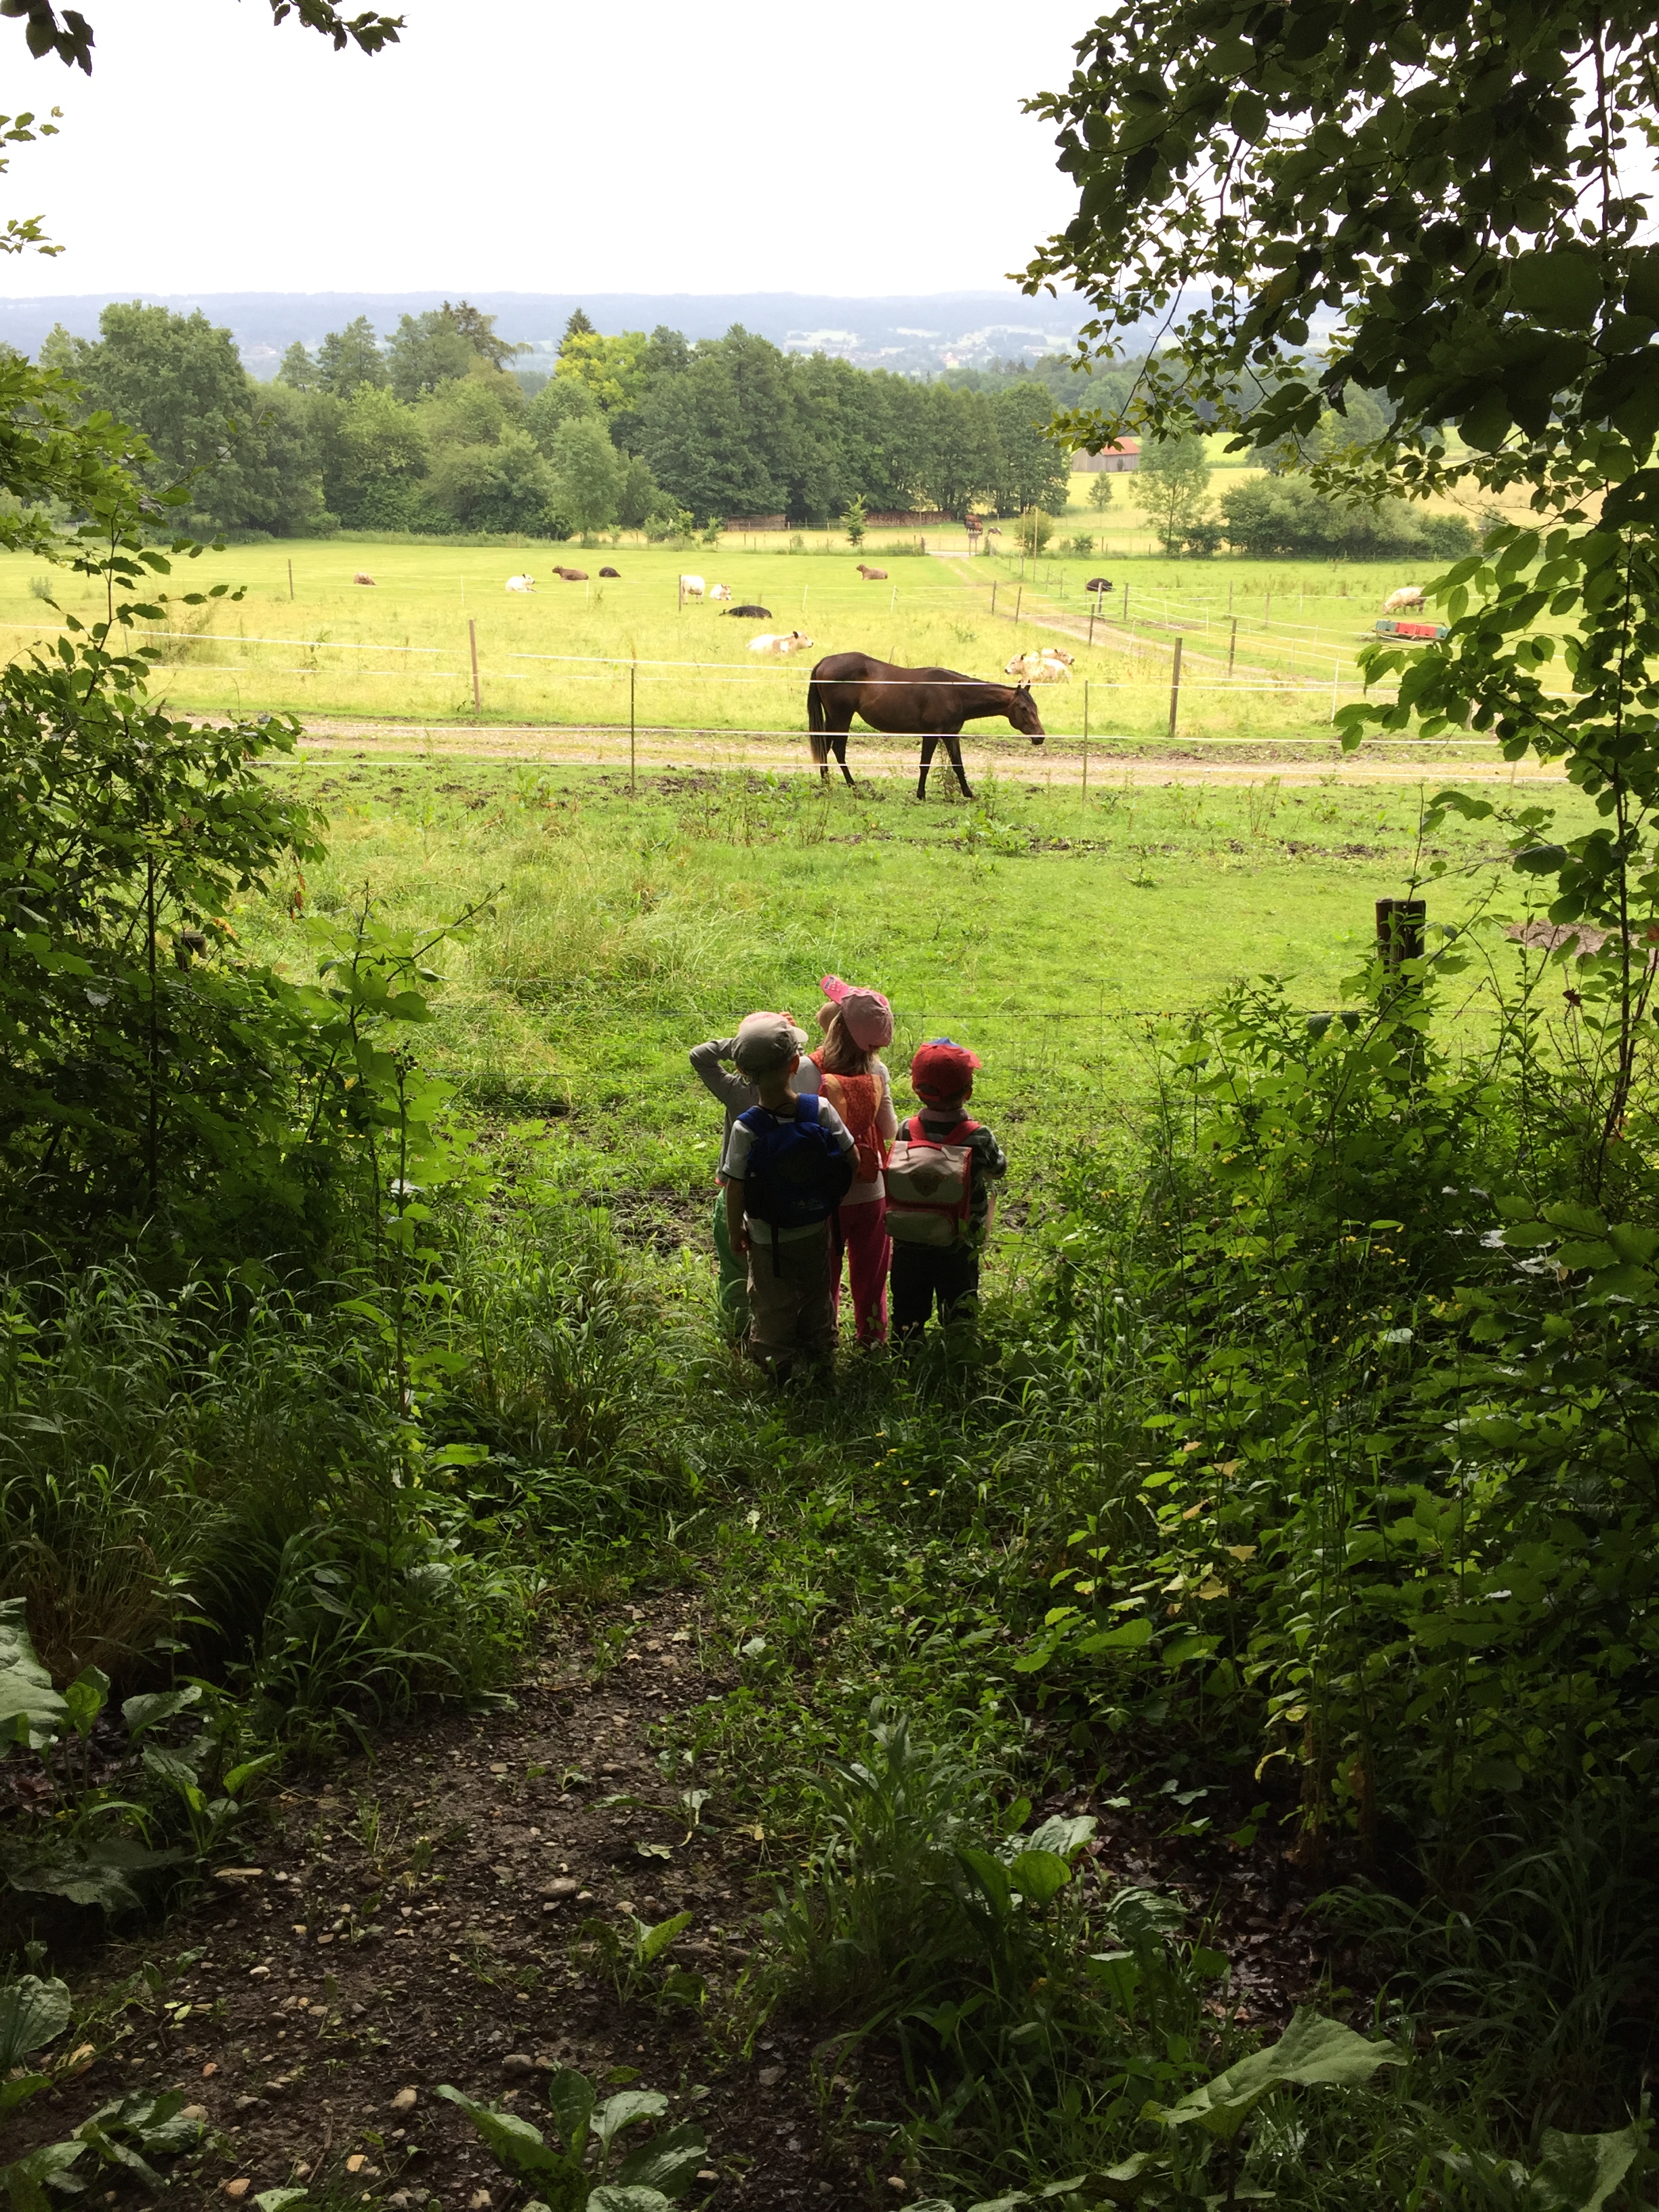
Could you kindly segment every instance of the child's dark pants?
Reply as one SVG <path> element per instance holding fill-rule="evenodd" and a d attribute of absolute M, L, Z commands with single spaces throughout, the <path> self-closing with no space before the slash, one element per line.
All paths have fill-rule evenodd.
<path fill-rule="evenodd" d="M 925 1328 L 937 1302 L 941 1322 L 969 1318 L 977 1304 L 979 1286 L 979 1253 L 970 1246 L 936 1247 L 894 1242 L 891 1267 L 891 1324 L 896 1338 L 915 1337 Z"/>

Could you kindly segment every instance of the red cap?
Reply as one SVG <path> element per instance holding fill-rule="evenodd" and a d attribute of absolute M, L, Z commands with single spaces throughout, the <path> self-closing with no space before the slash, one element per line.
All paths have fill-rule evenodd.
<path fill-rule="evenodd" d="M 924 1098 L 954 1099 L 971 1092 L 973 1073 L 983 1065 L 976 1054 L 946 1037 L 929 1041 L 917 1050 L 911 1063 L 910 1076 L 913 1089 Z"/>

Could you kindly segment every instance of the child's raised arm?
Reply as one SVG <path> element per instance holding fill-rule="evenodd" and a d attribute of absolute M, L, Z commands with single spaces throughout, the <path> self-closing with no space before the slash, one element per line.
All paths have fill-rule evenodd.
<path fill-rule="evenodd" d="M 690 1049 L 688 1056 L 693 1071 L 706 1087 L 724 1107 L 741 1111 L 754 1103 L 754 1085 L 736 1070 L 721 1065 L 731 1059 L 735 1039 L 711 1039 Z"/>

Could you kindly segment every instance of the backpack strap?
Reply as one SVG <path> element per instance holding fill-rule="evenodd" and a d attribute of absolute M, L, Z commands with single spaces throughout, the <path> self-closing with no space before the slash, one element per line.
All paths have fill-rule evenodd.
<path fill-rule="evenodd" d="M 809 1123 L 816 1126 L 821 1123 L 819 1095 L 816 1093 L 801 1093 L 797 1095 L 796 1116 L 798 1120 L 802 1118 L 801 1109 L 810 1107 L 811 1110 L 804 1117 Z"/>

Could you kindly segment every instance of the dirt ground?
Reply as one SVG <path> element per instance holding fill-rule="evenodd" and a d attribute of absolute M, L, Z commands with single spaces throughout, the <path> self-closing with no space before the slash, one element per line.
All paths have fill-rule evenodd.
<path fill-rule="evenodd" d="M 313 2202 L 477 2212 L 515 2203 L 522 2194 L 437 2087 L 445 2082 L 545 2125 L 544 2082 L 555 2066 L 577 2066 L 600 2088 L 633 2085 L 669 2095 L 668 2125 L 696 2121 L 708 2149 L 687 2203 L 762 2212 L 791 2205 L 901 2205 L 918 2186 L 868 2124 L 900 2116 L 902 2081 L 894 2055 L 874 2045 L 850 2053 L 817 2022 L 776 2019 L 746 2031 L 741 1984 L 778 1880 L 799 1844 L 769 1837 L 710 1796 L 690 1806 L 662 1739 L 728 1685 L 702 1656 L 693 1603 L 682 1594 L 625 1609 L 585 1647 L 550 1652 L 501 1713 L 428 1718 L 310 1784 L 294 1778 L 271 1790 L 244 1864 L 228 1866 L 166 1922 L 90 1953 L 73 1980 L 89 2063 L 20 2113 L 12 2153 L 60 2137 L 105 2101 L 134 2089 L 183 2089 L 209 2127 L 202 2152 L 180 2164 L 172 2202 L 218 2207 L 303 2182 Z M 1278 2021 L 1311 1989 L 1320 1961 L 1300 1923 L 1310 1882 L 1276 1845 L 1164 1840 L 1079 1790 L 1038 1810 L 1097 1813 L 1102 1827 L 1085 1878 L 1178 1889 L 1235 1962 L 1230 2002 L 1241 2019 Z M 615 1955 L 637 1919 L 656 1924 L 683 1911 L 693 1917 L 671 1951 L 632 1982 Z M 101 2201 L 137 2202 L 126 2186 Z"/>

